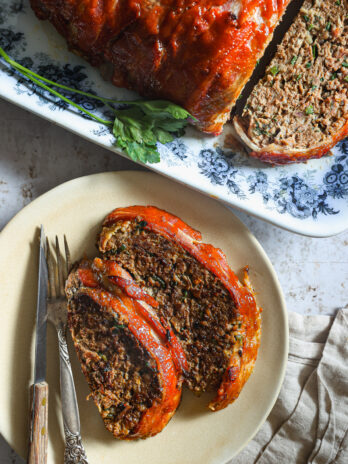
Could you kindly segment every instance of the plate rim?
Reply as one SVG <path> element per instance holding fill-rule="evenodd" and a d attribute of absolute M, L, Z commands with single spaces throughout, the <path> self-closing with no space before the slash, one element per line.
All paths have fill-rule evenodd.
<path fill-rule="evenodd" d="M 281 360 L 281 367 L 278 371 L 279 373 L 278 382 L 274 394 L 257 426 L 249 437 L 241 443 L 232 456 L 226 461 L 220 463 L 225 464 L 229 463 L 231 459 L 240 453 L 255 436 L 266 420 L 279 396 L 279 393 L 284 381 L 287 366 L 289 345 L 289 333 L 288 312 L 284 295 L 278 278 L 272 263 L 262 246 L 257 239 L 245 224 L 233 213 L 229 207 L 219 202 L 224 208 L 227 214 L 232 214 L 236 222 L 244 231 L 248 236 L 248 238 L 258 250 L 263 260 L 267 265 L 268 270 L 278 293 L 280 304 L 279 310 L 281 314 L 282 318 L 281 317 L 285 338 L 283 345 L 282 343 L 283 354 Z M 160 174 L 154 172 L 142 171 L 125 170 L 123 171 L 110 171 L 87 175 L 78 177 L 62 183 L 44 193 L 25 206 L 13 216 L 0 232 L 0 253 L 2 249 L 2 244 L 10 230 L 20 220 L 22 215 L 28 214 L 38 200 L 51 195 L 53 191 L 58 192 L 65 189 L 69 185 L 84 181 L 88 179 L 99 177 L 119 175 L 135 175 L 156 177 Z M 5 436 L 4 438 L 13 450 L 14 449 Z M 172 184 L 177 181 L 169 179 Z M 186 188 L 191 188 L 185 184 Z M 209 198 L 214 201 L 218 201 L 211 198 Z"/>

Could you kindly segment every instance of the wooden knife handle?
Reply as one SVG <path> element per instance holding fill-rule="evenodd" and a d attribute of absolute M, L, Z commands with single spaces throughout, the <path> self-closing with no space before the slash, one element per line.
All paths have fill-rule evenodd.
<path fill-rule="evenodd" d="M 27 463 L 30 464 L 46 464 L 47 460 L 48 430 L 48 385 L 45 381 L 40 383 L 33 384 L 30 389 L 30 401 L 31 405 L 30 414 L 30 425 L 29 448 Z"/>

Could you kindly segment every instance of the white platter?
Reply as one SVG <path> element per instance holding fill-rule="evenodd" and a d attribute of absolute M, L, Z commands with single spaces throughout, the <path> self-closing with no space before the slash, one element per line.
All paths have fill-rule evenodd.
<path fill-rule="evenodd" d="M 311 161 L 306 164 L 278 167 L 267 166 L 242 154 L 238 154 L 224 147 L 224 140 L 229 131 L 228 124 L 222 136 L 215 138 L 203 135 L 191 127 L 186 131 L 186 135 L 166 145 L 160 145 L 161 162 L 148 167 L 202 192 L 219 199 L 234 207 L 289 230 L 306 235 L 321 237 L 339 233 L 348 227 L 348 141 L 343 141 L 333 150 L 334 156 Z M 85 62 L 68 51 L 64 40 L 48 22 L 39 21 L 30 8 L 29 1 L 17 0 L 0 0 L 0 45 L 14 58 L 30 68 L 51 79 L 82 90 L 91 90 L 102 96 L 127 99 L 135 97 L 131 93 L 103 81 L 98 72 Z M 26 82 L 18 75 L 11 73 L 0 59 L 0 96 L 93 142 L 119 153 L 113 145 L 114 139 L 108 129 L 96 122 L 86 119 L 33 85 Z M 104 107 L 96 106 L 96 101 L 78 97 L 81 105 L 102 115 L 108 110 Z"/>
<path fill-rule="evenodd" d="M 202 232 L 203 239 L 223 249 L 232 268 L 239 274 L 245 265 L 249 264 L 251 280 L 256 292 L 258 304 L 263 307 L 261 345 L 254 371 L 238 399 L 223 411 L 212 413 L 207 408 L 208 397 L 197 398 L 186 390 L 178 411 L 165 429 L 155 437 L 134 442 L 120 442 L 107 432 L 97 410 L 92 401 L 86 401 L 88 390 L 72 346 L 70 351 L 81 417 L 82 435 L 90 463 L 107 464 L 114 462 L 125 464 L 224 464 L 245 445 L 263 423 L 277 398 L 285 371 L 288 347 L 287 313 L 281 289 L 271 264 L 260 245 L 244 225 L 222 205 L 185 187 L 178 189 L 177 184 L 153 173 L 124 171 L 117 173 L 106 173 L 79 178 L 61 185 L 42 196 L 23 209 L 0 233 L 0 290 L 1 312 L 0 339 L 0 367 L 2 374 L 0 388 L 0 432 L 20 456 L 26 456 L 29 402 L 28 391 L 32 379 L 34 360 L 35 323 L 37 283 L 38 226 L 42 223 L 49 238 L 66 232 L 74 261 L 84 255 L 95 256 L 95 237 L 105 215 L 116 207 L 137 204 L 153 204 L 174 213 Z M 49 437 L 48 464 L 62 462 L 64 448 L 59 393 L 59 365 L 55 330 L 49 325 L 47 352 L 47 380 L 49 384 Z"/>

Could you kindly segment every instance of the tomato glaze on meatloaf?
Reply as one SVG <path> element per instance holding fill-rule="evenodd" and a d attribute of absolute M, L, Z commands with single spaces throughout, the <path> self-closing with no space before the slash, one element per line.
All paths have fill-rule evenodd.
<path fill-rule="evenodd" d="M 212 410 L 221 409 L 236 398 L 252 370 L 257 354 L 260 337 L 260 311 L 249 288 L 241 284 L 228 266 L 225 256 L 220 250 L 201 242 L 201 235 L 178 218 L 154 207 L 135 206 L 116 210 L 105 219 L 99 239 L 99 248 L 105 259 L 115 261 L 130 274 L 136 283 L 157 301 L 158 305 L 156 311 L 161 320 L 169 324 L 180 343 L 187 358 L 188 369 L 183 373 L 186 385 L 197 394 L 206 391 L 218 391 L 217 398 L 209 405 Z"/>
<path fill-rule="evenodd" d="M 116 438 L 125 439 L 145 438 L 159 433 L 173 415 L 180 401 L 181 395 L 181 374 L 175 366 L 171 350 L 162 334 L 157 332 L 155 327 L 148 324 L 144 317 L 146 311 L 141 302 L 130 297 L 120 288 L 111 293 L 96 280 L 91 261 L 84 260 L 70 273 L 66 287 L 68 302 L 68 322 L 78 357 L 91 391 L 90 395 L 97 406 L 106 427 Z"/>

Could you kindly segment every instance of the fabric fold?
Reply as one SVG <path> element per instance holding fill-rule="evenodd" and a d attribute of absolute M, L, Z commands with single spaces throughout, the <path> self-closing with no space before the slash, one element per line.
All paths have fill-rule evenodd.
<path fill-rule="evenodd" d="M 348 426 L 348 310 L 344 309 L 337 312 L 336 317 L 326 316 L 304 316 L 289 312 L 290 339 L 288 364 L 283 386 L 275 405 L 266 422 L 254 438 L 242 452 L 232 460 L 230 464 L 277 464 L 285 462 L 289 464 L 323 464 L 347 462 Z"/>

